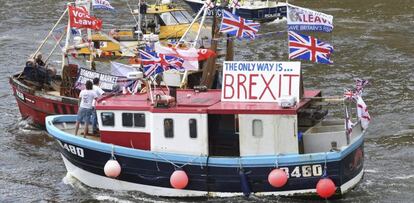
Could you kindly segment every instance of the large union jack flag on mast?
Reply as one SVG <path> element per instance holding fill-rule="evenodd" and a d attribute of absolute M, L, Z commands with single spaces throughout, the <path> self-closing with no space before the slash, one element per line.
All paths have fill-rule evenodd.
<path fill-rule="evenodd" d="M 250 20 L 247 20 L 241 17 L 231 13 L 229 11 L 223 10 L 223 16 L 220 29 L 220 32 L 226 33 L 237 37 L 238 38 L 244 38 L 253 39 L 256 37 L 256 33 L 258 32 L 260 25 L 259 23 L 256 23 Z"/>
<path fill-rule="evenodd" d="M 293 31 L 289 31 L 289 59 L 300 59 L 309 60 L 317 63 L 332 64 L 330 57 L 333 51 L 333 46 L 325 42 L 323 42 L 311 36 L 307 36 L 302 34 L 299 34 Z"/>
<path fill-rule="evenodd" d="M 167 56 L 163 54 L 158 54 L 154 52 L 153 53 L 149 53 L 143 50 L 139 50 L 140 55 L 142 64 L 144 69 L 144 72 L 145 76 L 151 76 L 155 74 L 160 73 L 167 70 L 173 69 L 180 70 L 184 70 L 182 66 L 183 66 L 183 64 L 184 60 L 178 57 L 171 56 Z"/>

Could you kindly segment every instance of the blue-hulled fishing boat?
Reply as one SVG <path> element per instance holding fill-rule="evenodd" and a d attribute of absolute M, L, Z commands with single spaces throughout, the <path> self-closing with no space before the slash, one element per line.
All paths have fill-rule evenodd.
<path fill-rule="evenodd" d="M 295 196 L 319 195 L 323 197 L 340 196 L 352 189 L 363 178 L 364 148 L 364 130 L 359 119 L 354 123 L 349 122 L 353 115 L 348 112 L 349 103 L 346 98 L 323 98 L 319 90 L 300 90 L 300 62 L 224 62 L 223 90 L 207 90 L 200 88 L 189 90 L 167 90 L 163 87 L 152 88 L 145 79 L 141 79 L 149 92 L 108 95 L 97 101 L 97 111 L 100 133 L 99 137 L 88 135 L 74 135 L 75 115 L 50 116 L 46 118 L 46 126 L 48 131 L 56 140 L 68 173 L 90 187 L 118 190 L 137 190 L 151 195 L 176 197 L 189 196 L 205 196 L 272 195 Z M 344 107 L 347 119 L 327 119 L 320 101 L 329 100 L 339 102 L 340 112 Z M 262 70 L 255 75 L 245 72 L 253 70 L 233 67 L 257 67 L 262 64 L 281 68 L 279 72 Z"/>

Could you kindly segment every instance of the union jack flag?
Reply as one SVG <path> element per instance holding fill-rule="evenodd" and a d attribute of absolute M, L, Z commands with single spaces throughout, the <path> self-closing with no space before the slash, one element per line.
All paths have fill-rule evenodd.
<path fill-rule="evenodd" d="M 333 51 L 333 46 L 327 43 L 321 41 L 311 36 L 302 35 L 292 31 L 289 31 L 289 59 L 300 59 L 309 60 L 318 63 L 330 64 L 334 63 L 329 59 Z"/>
<path fill-rule="evenodd" d="M 158 54 L 155 52 L 149 53 L 143 50 L 139 50 L 140 55 L 144 70 L 145 77 L 146 76 L 151 76 L 155 74 L 160 73 L 167 70 L 173 69 L 180 70 L 180 71 L 185 69 L 182 67 L 184 60 L 180 58 L 172 56 L 167 56 L 163 54 Z"/>
<path fill-rule="evenodd" d="M 240 38 L 244 38 L 253 39 L 256 37 L 256 33 L 258 32 L 260 25 L 259 23 L 256 23 L 250 20 L 247 20 L 241 17 L 231 13 L 229 11 L 223 10 L 223 16 L 220 29 L 220 32 L 226 33 L 235 36 L 240 39 Z"/>

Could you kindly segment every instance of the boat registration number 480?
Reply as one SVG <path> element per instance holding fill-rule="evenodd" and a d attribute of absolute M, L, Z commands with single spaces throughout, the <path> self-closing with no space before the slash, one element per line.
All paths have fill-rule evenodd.
<path fill-rule="evenodd" d="M 303 177 L 322 176 L 323 172 L 323 169 L 321 164 L 318 164 L 314 165 L 308 165 L 296 166 L 290 171 L 291 170 L 287 167 L 281 167 L 280 169 L 284 170 L 287 173 L 288 177 L 297 177 L 295 178 Z"/>
<path fill-rule="evenodd" d="M 66 150 L 71 153 L 80 157 L 84 158 L 84 152 L 83 148 L 77 147 L 69 144 L 63 143 L 60 141 L 58 141 L 59 145 Z"/>

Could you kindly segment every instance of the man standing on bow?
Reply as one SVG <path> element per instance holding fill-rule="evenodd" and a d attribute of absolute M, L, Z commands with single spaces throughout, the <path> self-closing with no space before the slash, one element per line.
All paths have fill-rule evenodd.
<path fill-rule="evenodd" d="M 92 127 L 93 133 L 94 135 L 98 134 L 97 119 L 97 115 L 95 105 L 96 107 L 96 100 L 94 100 L 93 105 L 92 120 Z M 93 90 L 99 98 L 104 92 L 99 86 L 100 79 L 98 78 L 94 78 L 93 81 Z"/>

